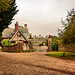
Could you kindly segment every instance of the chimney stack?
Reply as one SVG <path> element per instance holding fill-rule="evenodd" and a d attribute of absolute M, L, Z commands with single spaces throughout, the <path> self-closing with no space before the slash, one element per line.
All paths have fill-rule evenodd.
<path fill-rule="evenodd" d="M 15 32 L 19 31 L 18 30 L 18 22 L 16 22 L 15 27 Z"/>
<path fill-rule="evenodd" d="M 27 24 L 24 24 L 25 28 L 27 28 Z"/>

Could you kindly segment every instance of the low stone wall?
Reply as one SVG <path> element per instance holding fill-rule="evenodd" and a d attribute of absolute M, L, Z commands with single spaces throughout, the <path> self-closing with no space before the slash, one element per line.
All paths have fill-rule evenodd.
<path fill-rule="evenodd" d="M 58 47 L 59 51 L 64 51 L 71 52 L 75 52 L 75 46 L 68 47 L 67 45 L 62 46 L 64 45 L 59 45 Z"/>
<path fill-rule="evenodd" d="M 21 44 L 19 42 L 18 44 L 11 46 L 4 46 L 3 51 L 8 52 L 21 52 L 19 51 L 23 50 L 23 48 Z"/>

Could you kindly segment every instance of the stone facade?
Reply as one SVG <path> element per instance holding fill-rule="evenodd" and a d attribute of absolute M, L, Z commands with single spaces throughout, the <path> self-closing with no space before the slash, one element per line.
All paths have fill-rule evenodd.
<path fill-rule="evenodd" d="M 72 46 L 70 47 L 66 45 L 59 44 L 58 47 L 59 51 L 63 51 L 70 52 L 75 52 L 75 46 Z"/>
<path fill-rule="evenodd" d="M 34 35 L 33 36 L 33 41 L 32 39 L 33 47 L 33 48 L 37 50 L 38 48 L 39 50 L 39 44 L 42 44 L 42 42 L 44 42 L 43 45 L 45 46 L 45 42 L 49 39 L 47 37 L 45 38 L 46 37 L 41 37 Z"/>
<path fill-rule="evenodd" d="M 41 37 L 41 38 L 35 35 L 33 37 L 33 41 L 32 39 L 33 42 L 42 43 L 44 40 L 44 42 L 48 40 L 48 38 Z"/>
<path fill-rule="evenodd" d="M 11 46 L 4 46 L 3 51 L 8 52 L 18 52 L 23 51 L 23 44 L 22 43 L 18 43 L 18 44 Z"/>
<path fill-rule="evenodd" d="M 16 49 L 17 50 L 15 47 L 15 44 L 22 43 L 22 46 L 20 50 L 22 49 L 22 50 L 31 50 L 31 49 L 38 49 L 39 46 L 39 44 L 42 44 L 42 42 L 44 42 L 43 44 L 45 46 L 45 41 L 47 41 L 48 40 L 48 36 L 45 37 L 42 36 L 41 37 L 37 36 L 36 35 L 32 37 L 32 35 L 30 35 L 29 31 L 28 31 L 27 24 L 24 24 L 24 27 L 23 26 L 20 26 L 18 25 L 18 22 L 16 22 L 16 24 L 15 24 L 15 28 L 12 29 L 12 28 L 7 28 L 3 30 L 3 32 L 2 32 L 2 37 L 3 39 L 10 39 L 10 42 L 12 42 L 12 44 L 13 46 L 10 46 L 8 47 L 9 48 L 11 47 L 12 49 L 11 51 L 13 51 L 13 49 Z M 51 42 L 49 43 L 49 47 L 48 48 L 51 51 Z M 6 51 L 10 51 L 10 49 Z M 7 46 L 4 47 L 7 48 Z M 32 42 L 30 43 L 30 42 Z M 31 37 L 32 37 L 32 38 Z M 51 40 L 50 40 L 51 41 Z M 13 47 L 13 48 L 12 47 Z"/>
<path fill-rule="evenodd" d="M 52 40 L 50 35 L 49 34 L 48 41 L 48 51 L 52 51 Z"/>

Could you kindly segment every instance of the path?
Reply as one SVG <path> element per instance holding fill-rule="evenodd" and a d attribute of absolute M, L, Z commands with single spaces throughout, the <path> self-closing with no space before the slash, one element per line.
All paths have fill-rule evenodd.
<path fill-rule="evenodd" d="M 0 52 L 0 75 L 75 75 L 75 61 L 63 60 L 56 58 L 48 56 L 45 55 L 50 53 L 45 52 L 39 52 L 25 53 L 8 53 Z"/>
<path fill-rule="evenodd" d="M 34 51 L 36 52 L 47 52 L 48 47 L 46 46 L 39 46 L 41 47 L 37 47 L 39 48 Z"/>

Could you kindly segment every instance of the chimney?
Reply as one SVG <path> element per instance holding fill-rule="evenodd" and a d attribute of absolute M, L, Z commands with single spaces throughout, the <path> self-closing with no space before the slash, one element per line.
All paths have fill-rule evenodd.
<path fill-rule="evenodd" d="M 15 32 L 19 31 L 18 30 L 18 22 L 16 22 L 15 27 Z"/>
<path fill-rule="evenodd" d="M 27 28 L 27 24 L 24 24 L 25 28 Z"/>

